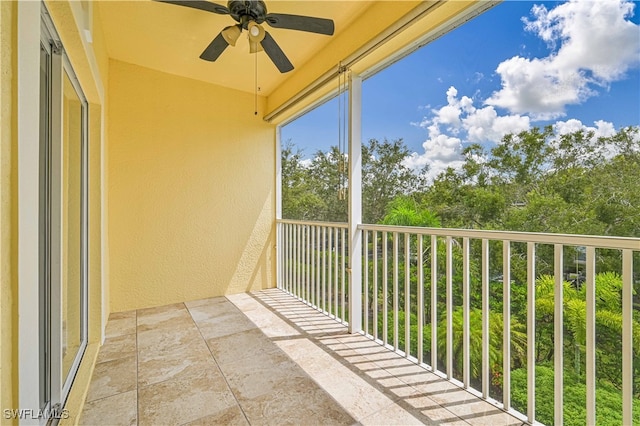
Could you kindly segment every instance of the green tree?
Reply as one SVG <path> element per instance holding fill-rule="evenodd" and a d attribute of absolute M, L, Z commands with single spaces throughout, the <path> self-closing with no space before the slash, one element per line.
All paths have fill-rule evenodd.
<path fill-rule="evenodd" d="M 422 174 L 417 174 L 403 163 L 410 153 L 402 138 L 390 142 L 386 139 L 381 142 L 375 139 L 370 139 L 362 148 L 363 205 L 363 222 L 368 223 L 381 223 L 387 212 L 387 206 L 398 197 L 408 195 L 415 192 L 423 192 L 426 188 L 426 181 Z"/>
<path fill-rule="evenodd" d="M 388 204 L 385 215 L 381 222 L 386 225 L 410 226 L 425 227 L 441 227 L 440 220 L 434 213 L 427 209 L 419 206 L 415 200 L 408 196 L 399 196 Z"/>
<path fill-rule="evenodd" d="M 292 219 L 307 220 L 315 219 L 314 212 L 323 208 L 324 202 L 317 194 L 314 190 L 312 176 L 308 167 L 303 164 L 303 152 L 296 149 L 294 145 L 289 141 L 283 146 L 281 154 L 282 178 L 282 213 L 284 218 Z"/>

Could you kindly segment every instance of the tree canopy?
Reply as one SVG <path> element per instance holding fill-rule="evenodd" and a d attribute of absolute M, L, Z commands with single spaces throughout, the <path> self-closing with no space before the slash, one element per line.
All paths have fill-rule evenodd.
<path fill-rule="evenodd" d="M 448 169 L 429 181 L 427 170 L 411 170 L 404 161 L 411 154 L 402 140 L 370 140 L 363 147 L 363 219 L 364 223 L 426 227 L 438 227 L 613 236 L 640 237 L 640 127 L 627 127 L 606 138 L 583 130 L 560 134 L 551 126 L 506 136 L 493 148 L 471 143 L 462 152 L 462 166 Z M 347 202 L 344 197 L 346 156 L 333 147 L 327 152 L 318 151 L 309 161 L 290 142 L 282 151 L 284 218 L 340 222 L 347 221 Z M 599 423 L 619 423 L 621 402 L 621 338 L 622 328 L 620 251 L 599 250 L 597 259 L 596 300 L 597 413 Z M 572 280 L 565 272 L 563 309 L 564 315 L 565 424 L 584 424 L 585 417 L 586 292 L 579 273 Z M 553 385 L 554 337 L 554 288 L 552 247 L 541 245 L 538 250 L 536 272 L 536 409 L 538 421 L 553 423 Z M 513 406 L 523 412 L 526 408 L 526 337 L 526 251 L 514 242 L 511 253 L 511 353 Z M 453 336 L 446 336 L 444 300 L 438 300 L 438 355 L 444 354 L 447 338 L 453 339 L 454 377 L 461 374 L 462 311 L 461 307 L 461 253 L 453 248 Z M 502 277 L 490 282 L 490 353 L 491 395 L 500 398 L 502 390 Z M 410 318 L 410 354 L 417 355 L 417 312 L 405 312 L 404 290 L 383 296 L 381 288 L 366 283 L 369 301 L 378 301 L 377 312 L 381 312 L 383 300 L 399 299 L 397 313 L 388 305 L 387 333 L 392 336 L 395 325 L 399 328 L 397 347 L 405 348 L 405 318 Z M 471 265 L 470 343 L 472 384 L 478 388 L 481 373 L 481 310 L 478 266 Z M 640 292 L 640 273 L 636 268 L 633 315 L 634 421 L 640 422 Z M 402 245 L 410 244 L 410 253 L 416 253 L 417 241 L 410 237 L 399 242 L 399 282 L 405 282 L 405 273 L 410 273 L 409 306 L 416 306 L 417 279 L 415 271 L 421 266 L 425 277 L 431 277 L 429 261 L 419 266 L 416 257 L 403 257 Z M 423 349 L 428 360 L 430 344 L 430 305 L 427 301 L 425 308 Z M 439 295 L 445 294 L 445 277 L 441 275 L 434 284 L 425 279 L 424 292 L 429 295 L 431 285 L 437 285 Z M 491 249 L 490 269 L 501 270 L 501 251 Z M 566 246 L 565 258 L 579 259 L 581 248 Z M 444 249 L 439 242 L 436 248 L 438 263 L 445 261 Z M 393 241 L 377 235 L 376 246 L 390 245 Z M 385 327 L 379 317 L 372 325 L 380 335 Z M 383 262 L 378 261 L 377 276 L 383 278 Z M 636 252 L 634 264 L 640 264 L 640 253 Z M 369 277 L 373 276 L 373 264 L 369 262 Z M 471 256 L 477 251 L 472 241 Z"/>

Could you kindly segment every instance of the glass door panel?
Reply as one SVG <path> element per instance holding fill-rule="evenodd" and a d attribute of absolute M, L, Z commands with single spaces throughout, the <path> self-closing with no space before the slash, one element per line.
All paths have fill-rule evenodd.
<path fill-rule="evenodd" d="M 68 74 L 64 72 L 63 82 L 62 119 L 62 271 L 62 372 L 63 382 L 67 381 L 83 343 L 83 301 L 84 297 L 83 284 L 83 212 L 83 143 L 83 104 Z"/>
<path fill-rule="evenodd" d="M 40 188 L 39 194 L 40 198 L 39 224 L 41 231 L 39 245 L 39 322 L 39 331 L 40 345 L 43 349 L 40 353 L 40 409 L 46 409 L 50 399 L 50 281 L 51 272 L 50 261 L 50 248 L 51 244 L 50 233 L 50 147 L 50 82 L 51 56 L 49 48 L 42 43 L 41 47 L 40 68 L 40 174 L 39 180 Z"/>

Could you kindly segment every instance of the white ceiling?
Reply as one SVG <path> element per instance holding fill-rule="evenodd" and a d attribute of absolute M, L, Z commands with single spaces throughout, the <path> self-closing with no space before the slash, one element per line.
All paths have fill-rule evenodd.
<path fill-rule="evenodd" d="M 212 40 L 224 27 L 235 24 L 233 18 L 191 8 L 147 0 L 133 1 L 101 1 L 96 3 L 109 56 L 114 59 L 165 72 L 208 82 L 251 93 L 255 90 L 256 57 L 249 53 L 248 41 L 242 35 L 235 47 L 229 46 L 215 63 L 202 60 L 198 57 Z M 280 73 L 263 51 L 257 56 L 258 84 L 261 94 L 267 96 L 331 41 L 333 37 L 305 32 L 272 28 L 265 23 L 264 27 L 276 40 L 296 69 L 286 74 Z M 266 0 L 268 12 L 304 15 L 333 19 L 335 24 L 335 37 L 340 35 L 351 23 L 371 5 L 372 1 L 357 0 L 345 1 L 320 0 L 296 1 Z"/>

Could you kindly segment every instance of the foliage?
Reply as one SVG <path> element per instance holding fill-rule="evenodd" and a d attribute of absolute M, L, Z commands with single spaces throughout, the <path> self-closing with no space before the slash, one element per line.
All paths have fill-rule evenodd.
<path fill-rule="evenodd" d="M 283 217 L 289 219 L 347 222 L 347 201 L 348 172 L 346 155 L 340 152 L 337 147 L 331 147 L 328 152 L 318 151 L 311 160 L 304 160 L 303 153 L 295 150 L 293 143 L 289 142 L 282 148 L 282 181 Z M 363 217 L 364 223 L 380 223 L 387 213 L 387 206 L 396 199 L 416 191 L 421 192 L 426 189 L 426 181 L 423 176 L 415 174 L 413 170 L 404 165 L 404 160 L 410 153 L 402 139 L 392 141 L 371 139 L 362 146 Z"/>
<path fill-rule="evenodd" d="M 463 150 L 464 164 L 459 170 L 450 168 L 438 176 L 423 194 L 425 202 L 441 219 L 443 227 L 455 227 L 523 231 L 627 236 L 640 237 L 640 127 L 626 127 L 610 137 L 597 137 L 591 132 L 580 131 L 559 135 L 554 133 L 552 126 L 541 130 L 536 128 L 516 135 L 506 135 L 502 142 L 488 151 L 478 143 L 468 146 Z"/>
<path fill-rule="evenodd" d="M 640 237 L 640 127 L 627 127 L 608 137 L 599 137 L 588 131 L 558 134 L 552 126 L 509 135 L 492 148 L 476 144 L 465 146 L 462 167 L 448 169 L 428 183 L 423 169 L 415 173 L 404 165 L 409 152 L 403 141 L 371 140 L 362 149 L 363 187 L 363 222 L 392 225 Z M 425 240 L 422 265 L 418 265 L 417 239 L 400 234 L 397 242 L 391 233 L 369 242 L 369 252 L 376 256 L 385 248 L 389 254 L 385 277 L 381 260 L 377 262 L 378 283 L 366 285 L 371 306 L 376 300 L 381 314 L 385 298 L 388 305 L 387 335 L 391 344 L 404 351 L 406 335 L 410 338 L 410 355 L 417 355 L 417 322 L 423 321 L 423 355 L 428 363 L 431 349 L 431 311 L 437 309 L 438 363 L 441 368 L 446 358 L 446 342 L 452 341 L 455 378 L 462 376 L 462 262 L 460 239 L 452 239 L 452 336 L 447 336 L 446 321 L 445 245 L 441 239 L 434 248 Z M 620 251 L 599 249 L 596 254 L 595 302 L 597 383 L 596 393 L 598 424 L 619 424 L 621 420 L 622 285 Z M 341 187 L 347 184 L 344 174 L 345 158 L 335 147 L 306 160 L 288 144 L 283 150 L 283 210 L 285 218 L 346 222 L 347 202 L 337 198 Z M 563 289 L 564 423 L 585 424 L 586 289 L 581 248 L 565 246 L 564 250 Z M 553 424 L 553 382 L 555 289 L 553 245 L 536 245 L 536 329 L 535 342 L 537 421 Z M 511 333 L 512 399 L 514 408 L 526 412 L 526 323 L 527 317 L 526 244 L 511 243 Z M 502 250 L 500 242 L 490 242 L 490 330 L 489 357 L 492 397 L 502 392 L 502 347 L 503 305 Z M 480 308 L 480 274 L 478 262 L 470 262 L 470 356 L 472 385 L 477 387 L 481 375 L 482 315 Z M 634 422 L 640 424 L 640 296 L 634 292 L 633 344 Z M 425 302 L 423 319 L 416 318 L 417 270 L 422 267 L 425 297 L 435 285 L 439 297 L 435 306 Z M 431 284 L 430 256 L 437 255 L 438 275 Z M 392 280 L 400 282 L 396 297 L 399 310 L 394 316 Z M 395 243 L 398 247 L 397 270 L 394 278 L 391 255 Z M 369 322 L 381 338 L 384 326 L 380 313 L 377 323 Z M 471 258 L 480 257 L 479 241 L 471 241 Z M 634 284 L 640 283 L 640 268 L 635 268 Z M 397 319 L 398 342 L 392 340 Z M 373 263 L 369 262 L 369 280 L 373 275 Z M 407 315 L 411 330 L 404 330 Z M 383 294 L 383 282 L 387 282 L 387 295 Z"/>
<path fill-rule="evenodd" d="M 383 224 L 388 225 L 411 226 L 426 227 L 440 227 L 440 220 L 434 213 L 427 209 L 421 208 L 413 198 L 405 196 L 399 196 L 390 202 L 387 206 L 385 215 L 382 221 Z"/>
<path fill-rule="evenodd" d="M 565 370 L 564 377 L 563 410 L 563 420 L 565 425 L 572 426 L 581 426 L 586 424 L 586 388 L 584 376 L 576 374 L 570 370 Z M 536 364 L 536 420 L 541 423 L 549 425 L 554 424 L 553 414 L 554 404 L 554 372 L 552 363 Z M 617 426 L 622 423 L 622 400 L 620 396 L 620 391 L 605 380 L 598 380 L 596 384 L 596 420 L 598 425 L 606 425 Z M 513 370 L 511 375 L 512 397 L 512 405 L 521 412 L 526 412 L 527 404 L 527 373 L 526 368 Z M 640 399 L 634 399 L 634 424 L 640 424 Z"/>

